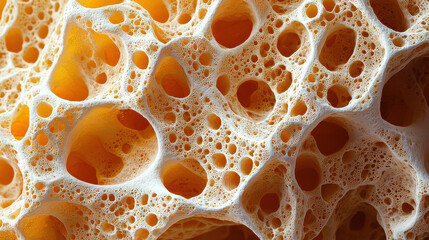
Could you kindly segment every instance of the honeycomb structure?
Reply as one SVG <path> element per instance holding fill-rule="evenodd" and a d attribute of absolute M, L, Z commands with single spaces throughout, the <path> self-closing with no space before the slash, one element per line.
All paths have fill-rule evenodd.
<path fill-rule="evenodd" d="M 257 240 L 368 239 L 429 240 L 429 1 L 425 0 L 42 0 L 0 0 L 0 239 L 56 240 L 61 239 Z"/>

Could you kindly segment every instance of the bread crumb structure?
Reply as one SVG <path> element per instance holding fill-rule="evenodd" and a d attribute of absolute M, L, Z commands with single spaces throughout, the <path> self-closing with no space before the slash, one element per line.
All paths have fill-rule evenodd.
<path fill-rule="evenodd" d="M 0 239 L 54 240 L 63 239 L 256 240 L 263 239 L 288 240 L 375 239 L 420 240 L 429 239 L 429 0 L 54 0 L 0 0 Z"/>

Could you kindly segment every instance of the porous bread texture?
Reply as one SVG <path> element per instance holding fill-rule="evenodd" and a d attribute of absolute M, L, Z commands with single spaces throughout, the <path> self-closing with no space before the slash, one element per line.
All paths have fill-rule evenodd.
<path fill-rule="evenodd" d="M 309 239 L 429 239 L 429 2 L 425 0 L 67 0 L 0 0 L 0 239 L 202 239 L 206 240 Z"/>

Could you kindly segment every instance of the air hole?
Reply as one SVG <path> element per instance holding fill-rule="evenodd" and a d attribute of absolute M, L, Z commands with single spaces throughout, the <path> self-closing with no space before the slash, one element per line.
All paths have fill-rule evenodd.
<path fill-rule="evenodd" d="M 215 114 L 211 114 L 207 117 L 208 125 L 211 129 L 212 129 L 216 130 L 220 128 L 222 122 L 220 118 Z"/>
<path fill-rule="evenodd" d="M 406 214 L 410 214 L 414 211 L 414 207 L 411 204 L 407 203 L 403 203 L 401 207 L 403 212 Z"/>
<path fill-rule="evenodd" d="M 38 36 L 42 39 L 46 38 L 49 32 L 49 27 L 45 25 L 44 25 L 40 26 L 40 27 L 38 31 Z"/>
<path fill-rule="evenodd" d="M 230 191 L 236 188 L 237 188 L 240 183 L 240 177 L 236 172 L 232 171 L 229 171 L 225 173 L 223 177 L 223 184 L 226 189 Z"/>
<path fill-rule="evenodd" d="M 154 227 L 158 222 L 158 217 L 154 214 L 149 214 L 146 218 L 146 223 L 151 226 Z"/>
<path fill-rule="evenodd" d="M 5 6 L 7 2 L 7 0 L 0 0 L 0 21 L 3 13 L 3 11 Z"/>
<path fill-rule="evenodd" d="M 229 92 L 230 86 L 230 84 L 228 78 L 224 75 L 222 75 L 218 77 L 216 84 L 217 89 L 223 94 L 221 95 L 225 95 Z"/>
<path fill-rule="evenodd" d="M 186 126 L 183 130 L 186 136 L 191 136 L 194 132 L 193 128 L 189 126 Z"/>
<path fill-rule="evenodd" d="M 407 30 L 407 23 L 405 19 L 402 11 L 397 1 L 398 0 L 370 0 L 369 2 L 375 14 L 382 24 L 383 24 L 387 27 L 400 32 Z"/>
<path fill-rule="evenodd" d="M 135 236 L 136 240 L 140 240 L 147 239 L 147 238 L 149 235 L 149 231 L 145 229 L 140 229 L 136 231 Z"/>
<path fill-rule="evenodd" d="M 11 124 L 10 131 L 11 129 L 11 134 L 16 138 L 14 139 L 21 140 L 25 135 L 29 127 L 29 109 L 27 105 L 23 105 L 17 114 L 14 118 Z"/>
<path fill-rule="evenodd" d="M 142 6 L 145 10 L 146 9 L 154 20 L 161 23 L 165 23 L 169 18 L 169 13 L 167 8 L 163 0 L 132 0 Z"/>
<path fill-rule="evenodd" d="M 106 73 L 102 72 L 104 73 L 102 73 L 98 75 L 97 74 L 96 81 L 97 83 L 102 84 L 106 83 L 107 81 L 107 77 Z"/>
<path fill-rule="evenodd" d="M 37 108 L 37 112 L 40 117 L 46 118 L 50 116 L 52 112 L 53 109 L 51 105 L 47 103 L 40 103 Z"/>
<path fill-rule="evenodd" d="M 181 15 L 180 16 L 178 20 L 179 24 L 184 24 L 188 23 L 191 19 L 191 15 L 190 15 L 186 13 Z"/>
<path fill-rule="evenodd" d="M 329 202 L 336 193 L 340 190 L 340 186 L 336 184 L 325 184 L 321 186 L 321 194 L 324 201 Z"/>
<path fill-rule="evenodd" d="M 356 154 L 356 152 L 352 150 L 351 150 L 344 152 L 344 153 L 342 157 L 342 162 L 345 164 L 351 163 L 354 159 Z"/>
<path fill-rule="evenodd" d="M 109 21 L 113 24 L 118 24 L 123 22 L 124 20 L 124 14 L 122 12 L 118 11 L 113 13 L 112 13 L 109 18 Z"/>
<path fill-rule="evenodd" d="M 187 97 L 190 93 L 188 78 L 182 66 L 177 62 L 175 58 L 171 56 L 167 56 L 162 59 L 155 73 L 155 78 L 159 85 L 160 84 L 166 93 L 172 97 L 181 98 Z"/>
<path fill-rule="evenodd" d="M 82 118 L 72 131 L 70 135 L 69 143 L 71 147 L 67 159 L 66 167 L 68 172 L 76 178 L 82 181 L 94 184 L 107 185 L 121 183 L 132 179 L 138 175 L 149 166 L 156 156 L 158 147 L 156 134 L 149 122 L 142 116 L 134 110 L 128 109 L 114 109 L 106 107 L 98 107 L 93 109 Z M 132 145 L 128 152 L 123 152 L 123 148 L 124 144 Z M 133 159 L 127 159 L 130 157 L 124 154 L 132 154 L 140 157 Z"/>
<path fill-rule="evenodd" d="M 316 17 L 318 13 L 318 9 L 316 5 L 315 4 L 311 4 L 311 5 L 307 7 L 306 11 L 306 15 L 310 18 L 312 18 Z"/>
<path fill-rule="evenodd" d="M 415 91 L 411 89 L 409 85 L 408 86 L 409 81 L 404 81 L 404 79 L 409 79 L 412 74 L 407 68 L 408 66 L 390 78 L 383 88 L 380 106 L 380 112 L 383 119 L 391 124 L 398 126 L 405 127 L 411 125 L 416 119 L 421 110 L 418 107 L 416 99 L 414 99 Z"/>
<path fill-rule="evenodd" d="M 332 11 L 334 9 L 335 5 L 335 4 L 334 0 L 323 0 L 323 4 L 326 10 L 328 11 Z"/>
<path fill-rule="evenodd" d="M 292 117 L 305 115 L 306 111 L 307 113 L 307 108 L 306 104 L 302 101 L 298 101 L 296 105 L 291 109 L 291 115 Z"/>
<path fill-rule="evenodd" d="M 283 32 L 279 37 L 277 43 L 277 47 L 279 51 L 282 55 L 286 57 L 290 57 L 293 54 L 299 49 L 301 45 L 301 41 L 299 35 L 293 32 Z"/>
<path fill-rule="evenodd" d="M 88 37 L 88 32 L 74 25 L 69 27 L 65 38 L 63 51 L 53 72 L 49 83 L 51 91 L 58 97 L 71 101 L 80 101 L 84 100 L 88 97 L 89 93 L 85 80 L 85 78 L 79 63 L 76 59 L 78 59 L 89 56 L 92 52 L 92 45 L 86 40 Z"/>
<path fill-rule="evenodd" d="M 356 42 L 356 35 L 354 30 L 350 28 L 341 28 L 329 34 L 324 43 L 321 51 L 319 56 L 319 60 L 321 64 L 325 66 L 329 70 L 334 71 L 337 67 L 344 64 L 348 62 L 354 51 Z"/>
<path fill-rule="evenodd" d="M 28 47 L 24 52 L 23 59 L 28 63 L 35 63 L 37 61 L 39 54 L 39 52 L 37 48 L 33 47 Z"/>
<path fill-rule="evenodd" d="M 5 159 L 1 158 L 0 159 L 0 184 L 3 185 L 7 185 L 11 183 L 15 175 L 14 170 L 12 167 Z"/>
<path fill-rule="evenodd" d="M 362 61 L 357 60 L 352 63 L 349 68 L 349 72 L 350 76 L 354 78 L 360 76 L 364 69 L 364 65 Z"/>
<path fill-rule="evenodd" d="M 405 41 L 400 37 L 399 37 L 397 38 L 396 38 L 392 40 L 393 44 L 397 47 L 403 47 L 405 45 Z"/>
<path fill-rule="evenodd" d="M 248 80 L 239 85 L 237 92 L 237 98 L 242 107 L 243 107 L 247 110 L 247 114 L 254 120 L 263 120 L 272 110 L 276 102 L 275 96 L 268 84 L 262 81 Z"/>
<path fill-rule="evenodd" d="M 240 164 L 240 168 L 242 173 L 246 175 L 249 175 L 251 172 L 253 168 L 253 163 L 252 159 L 248 157 L 244 157 L 241 161 Z"/>
<path fill-rule="evenodd" d="M 57 218 L 53 216 L 49 215 L 39 215 L 41 216 L 30 217 L 24 218 L 19 224 L 19 226 L 25 239 L 48 239 L 63 240 L 67 240 L 68 236 L 67 231 L 63 223 Z"/>
<path fill-rule="evenodd" d="M 149 63 L 149 59 L 147 55 L 144 51 L 138 51 L 134 53 L 133 57 L 133 61 L 136 66 L 141 69 L 145 69 L 147 68 Z"/>
<path fill-rule="evenodd" d="M 253 23 L 250 17 L 250 11 L 249 7 L 247 3 L 241 0 L 228 0 L 223 3 L 220 7 L 215 17 L 211 27 L 212 33 L 216 41 L 221 45 L 227 48 L 233 48 L 238 46 L 245 42 L 249 37 L 252 31 L 253 27 Z"/>
<path fill-rule="evenodd" d="M 332 107 L 337 108 L 341 108 L 347 106 L 351 100 L 352 99 L 347 89 L 346 88 L 339 85 L 334 85 L 329 88 L 327 92 L 327 98 Z"/>
<path fill-rule="evenodd" d="M 5 37 L 6 47 L 6 48 L 8 51 L 17 53 L 21 51 L 22 49 L 23 39 L 22 34 L 20 29 L 16 28 L 10 28 Z"/>
<path fill-rule="evenodd" d="M 199 58 L 199 62 L 203 65 L 205 66 L 210 65 L 211 61 L 212 63 L 212 58 L 211 54 L 210 54 L 206 52 L 202 54 L 201 55 Z"/>
<path fill-rule="evenodd" d="M 77 0 L 78 3 L 84 7 L 89 8 L 98 8 L 110 5 L 118 4 L 123 2 L 123 0 L 102 0 L 104 1 L 96 0 Z"/>
<path fill-rule="evenodd" d="M 275 193 L 267 193 L 261 198 L 260 202 L 260 206 L 261 210 L 267 214 L 269 214 L 275 212 L 279 209 L 280 205 L 280 201 L 279 196 Z"/>
<path fill-rule="evenodd" d="M 341 126 L 335 123 L 324 120 L 317 125 L 312 131 L 311 134 L 314 138 L 316 142 L 318 148 L 320 152 L 326 156 L 333 154 L 341 150 L 349 140 L 349 136 L 347 130 Z"/>
<path fill-rule="evenodd" d="M 201 194 L 206 186 L 207 182 L 207 174 L 200 164 L 195 160 L 189 159 L 185 162 L 175 163 L 171 163 L 165 166 L 163 170 L 161 175 L 162 181 L 167 190 L 173 193 L 181 196 L 188 199 L 197 196 Z"/>
<path fill-rule="evenodd" d="M 295 169 L 295 177 L 300 188 L 305 191 L 311 191 L 315 189 L 319 185 L 321 180 L 320 173 L 320 167 L 317 160 L 315 156 L 307 154 L 304 154 L 299 156 L 296 160 Z"/>
<path fill-rule="evenodd" d="M 289 140 L 291 136 L 290 132 L 289 131 L 285 129 L 286 130 L 284 130 L 280 133 L 280 137 L 282 141 L 282 142 L 287 143 Z"/>
<path fill-rule="evenodd" d="M 113 225 L 106 222 L 105 222 L 101 224 L 101 228 L 104 232 L 111 233 L 115 230 L 115 227 Z"/>
<path fill-rule="evenodd" d="M 217 168 L 222 169 L 226 166 L 227 161 L 225 155 L 221 153 L 215 153 L 214 155 L 213 153 L 212 160 L 213 158 L 213 163 Z"/>
<path fill-rule="evenodd" d="M 46 145 L 48 143 L 49 139 L 47 135 L 43 134 L 39 134 L 36 136 L 37 142 L 41 145 Z"/>

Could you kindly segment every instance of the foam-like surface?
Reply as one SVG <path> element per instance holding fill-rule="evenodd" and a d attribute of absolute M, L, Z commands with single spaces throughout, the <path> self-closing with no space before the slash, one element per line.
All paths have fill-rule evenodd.
<path fill-rule="evenodd" d="M 93 0 L 0 0 L 0 239 L 203 239 L 207 240 L 306 239 L 428 239 L 429 234 L 429 2 L 424 0 Z"/>

